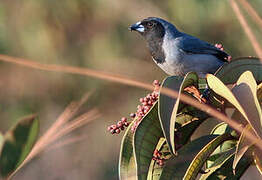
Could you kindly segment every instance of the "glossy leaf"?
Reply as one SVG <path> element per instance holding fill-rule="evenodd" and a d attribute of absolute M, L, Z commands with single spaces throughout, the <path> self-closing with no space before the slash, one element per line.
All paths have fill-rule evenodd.
<path fill-rule="evenodd" d="M 231 149 L 236 146 L 237 142 L 237 141 L 233 139 L 224 142 L 220 145 L 215 150 L 212 154 L 213 159 L 211 162 L 210 158 L 211 159 L 210 157 L 206 163 L 206 165 L 208 168 L 211 167 L 216 159 L 216 158 L 214 159 L 214 157 L 218 157 L 217 158 L 219 157 L 218 155 L 222 153 L 222 154 L 227 151 Z M 223 122 L 221 123 L 220 123 L 214 127 L 210 134 L 215 135 L 221 135 L 226 133 L 232 135 L 234 137 L 236 136 L 236 132 L 230 127 L 227 124 Z"/>
<path fill-rule="evenodd" d="M 260 83 L 257 88 L 257 94 L 258 100 L 261 105 L 262 101 L 262 83 Z"/>
<path fill-rule="evenodd" d="M 17 123 L 14 128 L 13 128 L 6 133 L 4 137 L 4 142 L 1 153 L 0 160 L 0 171 L 2 176 L 5 177 L 15 170 L 24 160 L 28 154 L 31 150 L 36 140 L 38 134 L 39 128 L 39 123 L 35 116 L 33 116 L 35 115 L 24 118 Z"/>
<path fill-rule="evenodd" d="M 245 72 L 246 71 L 251 71 L 255 78 L 257 82 L 262 82 L 262 65 L 258 58 L 248 57 L 243 57 L 245 58 L 240 58 L 233 60 L 229 63 L 225 63 L 215 74 L 215 76 L 219 78 L 224 84 L 233 84 L 237 81 L 241 74 Z"/>
<path fill-rule="evenodd" d="M 254 158 L 254 163 L 256 166 L 261 175 L 262 175 L 262 153 L 260 149 L 256 148 L 254 148 L 253 156 Z"/>
<path fill-rule="evenodd" d="M 207 164 L 209 165 L 205 167 L 208 169 L 212 169 L 210 168 L 216 167 L 222 164 L 225 160 L 229 158 L 229 156 L 230 156 L 235 153 L 236 149 L 236 147 L 232 147 L 232 148 L 218 153 L 211 155 L 208 159 L 208 161 L 211 163 Z"/>
<path fill-rule="evenodd" d="M 0 152 L 1 152 L 4 142 L 4 137 L 2 133 L 0 133 Z"/>
<path fill-rule="evenodd" d="M 163 169 L 163 167 L 158 165 L 156 161 L 152 159 L 150 165 L 150 166 L 148 171 L 147 180 L 159 180 L 160 177 Z M 156 147 L 156 150 L 161 151 L 166 142 L 165 138 L 161 138 L 158 143 Z"/>
<path fill-rule="evenodd" d="M 160 88 L 159 105 L 158 103 L 159 109 L 159 117 L 162 129 L 163 129 L 163 133 L 166 139 L 170 149 L 172 149 L 172 147 L 170 137 L 170 123 L 171 117 L 176 100 L 175 98 L 172 98 L 161 93 L 161 89 Z M 163 87 L 169 88 L 173 90 L 178 91 L 180 90 L 180 87 L 183 81 L 183 77 L 177 76 L 171 76 L 169 77 L 168 77 L 163 81 L 162 86 Z"/>
<path fill-rule="evenodd" d="M 225 161 L 217 166 L 210 168 L 208 173 L 201 176 L 200 180 L 219 180 L 223 179 L 234 180 L 240 179 L 240 178 L 252 163 L 252 158 L 248 155 L 243 156 L 239 162 L 236 168 L 235 175 L 233 172 L 232 166 L 234 158 L 234 154 L 230 155 Z"/>
<path fill-rule="evenodd" d="M 219 79 L 215 76 L 211 74 L 208 74 L 207 77 L 207 82 L 210 89 L 220 96 L 224 98 L 234 106 L 238 109 L 238 110 L 243 116 L 246 120 L 248 123 L 249 121 L 247 115 L 243 108 L 238 101 L 234 95 L 231 91 L 232 90 L 228 89 L 226 85 Z"/>
<path fill-rule="evenodd" d="M 134 152 L 137 170 L 136 174 L 138 180 L 143 180 L 147 178 L 147 175 L 149 168 L 153 155 L 153 153 L 161 137 L 163 137 L 163 134 L 158 116 L 158 104 L 156 103 L 152 108 L 145 116 L 139 124 L 135 132 L 133 144 L 134 148 Z"/>
<path fill-rule="evenodd" d="M 178 156 L 170 158 L 167 162 L 164 168 L 160 179 L 163 180 L 175 179 L 179 180 L 184 178 L 185 179 L 194 179 L 208 157 L 217 146 L 221 143 L 229 138 L 229 136 L 227 135 L 218 136 L 214 135 L 209 135 L 207 136 L 203 136 L 187 144 L 180 149 L 178 151 Z"/>
<path fill-rule="evenodd" d="M 126 130 L 124 135 L 122 139 L 120 151 L 119 164 L 119 179 L 122 180 L 131 179 L 129 180 L 136 179 L 136 168 L 134 156 L 133 147 L 133 140 L 134 134 L 131 130 L 132 125 L 133 127 L 134 121 L 132 121 Z"/>
<path fill-rule="evenodd" d="M 251 132 L 254 136 L 255 135 L 254 132 L 252 133 L 252 129 L 250 125 L 251 124 L 247 124 L 243 131 L 242 132 L 237 144 L 236 148 L 236 152 L 234 158 L 233 165 L 233 169 L 234 171 L 238 163 L 243 156 L 246 152 L 254 143 L 249 140 L 246 136 L 247 131 L 248 132 Z"/>
<path fill-rule="evenodd" d="M 176 129 L 175 134 L 177 134 L 178 137 L 175 140 L 176 146 L 181 146 L 186 144 L 190 139 L 192 135 L 199 126 L 206 118 L 201 118 L 203 119 L 196 118 L 192 116 L 190 116 L 191 118 L 191 120 L 187 119 L 188 121 Z M 177 120 L 181 120 L 183 117 L 188 118 L 189 115 L 182 114 L 177 116 Z"/>
<path fill-rule="evenodd" d="M 183 91 L 186 87 L 191 86 L 196 86 L 194 87 L 198 88 L 198 75 L 195 73 L 191 72 L 186 75 L 180 87 L 179 91 L 179 95 L 173 108 L 173 109 L 170 121 L 170 134 L 169 132 L 170 139 L 171 149 L 174 155 L 176 153 L 175 142 L 175 126 L 176 118 L 178 111 L 180 98 L 180 94 L 184 92 Z"/>
<path fill-rule="evenodd" d="M 239 78 L 236 85 L 232 90 L 233 94 L 234 94 L 238 101 L 244 109 L 246 113 L 249 120 L 251 126 L 260 137 L 262 137 L 262 128 L 261 124 L 262 120 L 262 114 L 260 105 L 257 96 L 257 86 L 256 81 L 250 71 L 245 71 Z"/>

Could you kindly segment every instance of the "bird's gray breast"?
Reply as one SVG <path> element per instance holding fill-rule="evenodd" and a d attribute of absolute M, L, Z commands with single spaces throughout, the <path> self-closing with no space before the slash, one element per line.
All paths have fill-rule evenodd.
<path fill-rule="evenodd" d="M 151 40 L 148 40 L 148 47 L 151 55 L 154 60 L 157 64 L 163 64 L 165 61 L 165 55 L 164 51 L 162 47 L 163 43 L 163 38 L 155 38 Z"/>

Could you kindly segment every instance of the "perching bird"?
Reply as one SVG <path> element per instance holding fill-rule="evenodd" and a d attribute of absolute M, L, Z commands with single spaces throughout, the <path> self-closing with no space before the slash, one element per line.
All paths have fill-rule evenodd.
<path fill-rule="evenodd" d="M 163 70 L 170 75 L 184 76 L 187 72 L 197 72 L 200 76 L 204 76 L 208 73 L 213 73 L 221 66 L 226 62 L 229 56 L 227 53 L 212 45 L 195 37 L 179 31 L 174 25 L 160 18 L 150 17 L 130 26 L 130 30 L 133 30 L 138 32 L 144 37 L 147 42 L 148 47 L 152 57 L 155 63 Z"/>

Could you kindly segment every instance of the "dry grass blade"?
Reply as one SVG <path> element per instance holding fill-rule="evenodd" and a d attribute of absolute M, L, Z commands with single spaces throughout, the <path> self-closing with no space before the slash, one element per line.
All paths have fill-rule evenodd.
<path fill-rule="evenodd" d="M 142 88 L 150 90 L 154 90 L 153 86 L 150 84 L 124 77 L 119 75 L 115 75 L 111 73 L 109 73 L 93 70 L 92 69 L 75 67 L 59 65 L 51 65 L 38 63 L 28 60 L 20 58 L 15 58 L 10 56 L 4 55 L 0 55 L 0 60 L 11 63 L 17 64 L 23 66 L 41 70 L 68 73 L 89 76 L 118 83 L 133 86 Z M 201 103 L 193 98 L 187 95 L 181 94 L 180 99 L 185 103 L 189 105 L 193 106 L 220 120 L 226 123 L 240 133 L 243 131 L 242 125 L 233 120 L 229 118 L 224 114 L 218 111 L 212 107 L 208 105 Z M 250 133 L 246 133 L 247 138 L 254 142 L 259 148 L 262 152 L 262 140 L 254 136 Z M 174 98 L 178 98 L 178 92 L 166 88 L 162 88 L 161 92 L 166 95 Z"/>
<path fill-rule="evenodd" d="M 42 147 L 41 143 L 43 143 L 48 142 L 57 131 L 57 129 L 61 128 L 64 124 L 70 120 L 79 110 L 82 105 L 87 101 L 89 96 L 90 96 L 90 93 L 87 93 L 81 100 L 77 102 L 73 102 L 68 105 L 64 111 L 58 118 L 55 122 L 41 138 L 39 139 L 34 147 L 35 148 L 31 151 L 32 155 L 33 153 L 38 151 L 38 148 Z"/>
<path fill-rule="evenodd" d="M 8 179 L 12 178 L 17 171 L 32 159 L 42 152 L 47 149 L 48 146 L 54 142 L 59 138 L 73 131 L 98 118 L 100 115 L 96 109 L 91 110 L 81 115 L 75 119 L 69 122 L 76 114 L 84 103 L 88 100 L 90 93 L 87 93 L 81 100 L 77 102 L 73 102 L 69 104 L 64 111 L 47 131 L 36 143 L 29 154 L 23 162 L 8 178 Z"/>
<path fill-rule="evenodd" d="M 100 117 L 100 115 L 96 109 L 94 109 L 90 111 L 86 113 L 85 113 L 79 117 L 74 120 L 73 120 L 66 124 L 66 126 L 61 129 L 51 137 L 49 141 L 45 142 L 43 145 L 41 150 L 45 150 L 46 147 L 61 137 L 67 134 L 68 134 L 74 130 L 81 127 L 90 122 Z"/>
<path fill-rule="evenodd" d="M 245 32 L 251 43 L 256 53 L 262 62 L 262 49 L 258 42 L 257 42 L 256 38 L 252 32 L 250 27 L 248 25 L 237 4 L 235 1 L 236 0 L 230 0 L 230 4 L 240 23 Z"/>
<path fill-rule="evenodd" d="M 262 19 L 257 13 L 251 5 L 245 0 L 239 0 L 239 1 L 244 9 L 248 12 L 248 13 L 259 26 L 260 26 L 260 27 L 262 31 Z"/>
<path fill-rule="evenodd" d="M 79 136 L 68 138 L 64 140 L 60 141 L 62 142 L 57 142 L 57 143 L 51 146 L 48 146 L 45 150 L 45 152 L 61 148 L 65 146 L 80 142 L 81 142 L 87 138 L 87 135 L 83 135 Z"/>

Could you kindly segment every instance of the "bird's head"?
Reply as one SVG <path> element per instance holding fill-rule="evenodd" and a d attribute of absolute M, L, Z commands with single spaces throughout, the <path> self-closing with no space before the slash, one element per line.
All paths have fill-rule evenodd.
<path fill-rule="evenodd" d="M 165 34 L 166 29 L 165 28 L 165 23 L 169 23 L 162 19 L 153 17 L 149 17 L 130 26 L 129 28 L 131 31 L 135 31 L 142 35 L 144 37 L 148 40 L 154 38 L 163 38 Z"/>

